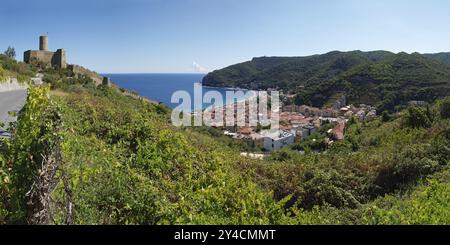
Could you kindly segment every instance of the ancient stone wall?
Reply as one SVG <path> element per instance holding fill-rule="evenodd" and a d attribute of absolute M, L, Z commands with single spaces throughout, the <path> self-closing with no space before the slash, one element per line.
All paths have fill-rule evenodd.
<path fill-rule="evenodd" d="M 42 62 L 50 64 L 52 63 L 53 55 L 54 57 L 54 52 L 37 50 L 29 50 L 24 53 L 24 62 L 29 63 L 34 60 L 42 61 Z"/>
<path fill-rule="evenodd" d="M 71 70 L 75 75 L 84 75 L 89 77 L 98 85 L 102 84 L 104 78 L 97 73 L 81 66 L 77 65 L 68 65 L 67 68 Z"/>
<path fill-rule="evenodd" d="M 57 66 L 61 68 L 65 68 L 67 67 L 66 58 L 66 54 L 64 50 L 59 48 L 57 52 L 44 51 L 38 50 L 30 50 L 25 52 L 24 55 L 24 62 L 29 64 L 30 63 L 34 60 L 43 62 L 47 64 L 51 64 L 53 66 Z"/>
<path fill-rule="evenodd" d="M 19 90 L 23 90 L 27 89 L 28 84 L 19 82 L 16 78 L 8 78 L 0 82 L 0 92 L 12 91 Z"/>

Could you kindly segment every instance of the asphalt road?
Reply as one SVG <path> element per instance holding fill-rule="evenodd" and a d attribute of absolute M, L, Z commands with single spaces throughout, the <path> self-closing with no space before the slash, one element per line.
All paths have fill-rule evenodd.
<path fill-rule="evenodd" d="M 14 117 L 10 116 L 8 112 L 13 111 L 17 112 L 21 110 L 23 107 L 25 103 L 27 94 L 26 90 L 15 90 L 17 91 L 0 92 L 0 122 L 6 123 L 4 128 L 0 127 L 0 137 L 10 136 L 9 135 L 5 130 L 9 122 L 12 122 L 16 120 L 16 117 Z"/>

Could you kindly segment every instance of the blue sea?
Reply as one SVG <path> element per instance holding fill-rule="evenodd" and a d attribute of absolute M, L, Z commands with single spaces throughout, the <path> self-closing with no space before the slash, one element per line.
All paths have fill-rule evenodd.
<path fill-rule="evenodd" d="M 180 105 L 171 103 L 171 98 L 173 93 L 180 90 L 188 92 L 191 96 L 192 103 L 191 108 L 183 108 L 185 111 L 194 109 L 194 83 L 200 83 L 205 74 L 102 74 L 112 79 L 112 82 L 123 88 L 133 91 L 154 101 L 161 102 L 170 107 L 174 108 Z M 237 91 L 236 89 L 218 88 L 207 87 L 203 86 L 203 94 L 209 91 L 217 91 L 221 93 L 224 100 L 226 91 Z M 211 104 L 202 103 L 198 108 L 205 108 Z M 219 102 L 215 105 L 224 104 L 225 102 L 221 103 Z M 244 99 L 243 97 L 238 99 Z"/>

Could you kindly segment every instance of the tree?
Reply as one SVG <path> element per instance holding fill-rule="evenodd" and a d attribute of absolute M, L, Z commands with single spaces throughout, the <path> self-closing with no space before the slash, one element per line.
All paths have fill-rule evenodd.
<path fill-rule="evenodd" d="M 439 109 L 441 116 L 441 117 L 445 119 L 450 118 L 450 97 L 446 97 L 440 104 L 440 108 Z"/>
<path fill-rule="evenodd" d="M 414 128 L 427 128 L 431 126 L 432 122 L 427 113 L 423 108 L 413 106 L 408 108 L 406 119 L 406 126 Z"/>
<path fill-rule="evenodd" d="M 347 125 L 349 126 L 357 124 L 357 121 L 355 117 L 352 117 L 348 120 Z"/>
<path fill-rule="evenodd" d="M 12 59 L 15 59 L 16 57 L 16 53 L 14 48 L 10 46 L 9 45 L 7 49 L 4 53 L 6 56 Z"/>
<path fill-rule="evenodd" d="M 302 94 L 297 94 L 295 97 L 294 101 L 295 105 L 301 106 L 302 105 L 307 105 L 311 104 L 310 101 L 310 99 L 308 95 Z"/>
<path fill-rule="evenodd" d="M 382 116 L 382 118 L 381 116 L 383 122 L 387 122 L 392 120 L 392 118 L 388 111 L 383 111 Z"/>

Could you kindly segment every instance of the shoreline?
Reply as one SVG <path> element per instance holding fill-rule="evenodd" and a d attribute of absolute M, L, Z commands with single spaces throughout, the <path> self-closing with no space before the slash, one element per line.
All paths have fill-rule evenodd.
<path fill-rule="evenodd" d="M 211 90 L 215 89 L 223 91 L 219 91 L 223 96 L 223 100 L 225 102 L 226 96 L 224 96 L 223 92 L 232 91 L 241 91 L 245 93 L 251 92 L 255 92 L 250 97 L 246 96 L 237 99 L 236 103 L 242 103 L 256 96 L 257 94 L 255 90 L 244 89 L 242 88 L 224 87 L 220 87 L 208 86 L 204 85 L 200 82 L 196 82 L 192 84 L 200 84 L 202 88 L 202 102 L 201 111 L 194 108 L 184 110 L 184 112 L 189 113 L 204 112 L 208 110 L 212 105 L 211 103 L 203 103 L 203 97 L 206 91 L 203 88 Z M 167 107 L 171 110 L 174 110 L 176 107 L 176 105 L 173 107 L 161 101 L 158 101 L 152 98 L 142 94 L 138 91 L 129 89 L 119 85 L 112 79 L 112 84 L 119 89 L 123 91 L 126 95 L 146 100 L 152 103 L 157 104 L 161 104 Z M 232 103 L 219 103 L 215 108 L 222 108 L 232 104 Z M 129 73 L 125 75 L 130 75 Z M 192 96 L 194 94 L 189 94 Z"/>
<path fill-rule="evenodd" d="M 202 87 L 209 88 L 218 88 L 228 90 L 234 90 L 249 91 L 255 91 L 253 90 L 243 88 L 235 87 L 228 87 L 212 86 L 204 85 L 201 83 L 199 84 L 202 84 Z"/>

